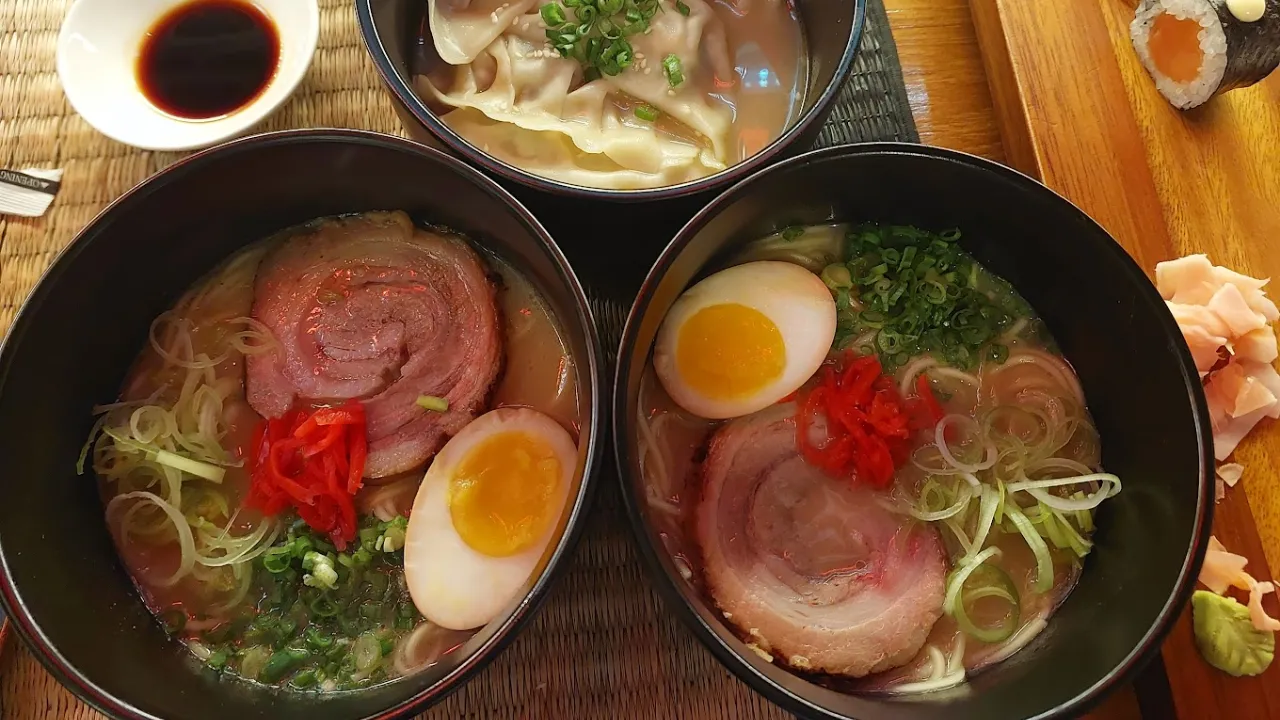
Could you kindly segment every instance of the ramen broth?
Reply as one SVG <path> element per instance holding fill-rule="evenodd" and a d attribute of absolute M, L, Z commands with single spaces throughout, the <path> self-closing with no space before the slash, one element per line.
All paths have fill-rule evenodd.
<path fill-rule="evenodd" d="M 579 434 L 577 371 L 562 334 L 544 301 L 529 282 L 508 264 L 496 258 L 490 258 L 490 264 L 501 278 L 500 309 L 503 317 L 507 351 L 504 372 L 494 392 L 493 407 L 532 407 L 554 418 L 575 434 Z"/>
<path fill-rule="evenodd" d="M 240 251 L 201 280 L 152 326 L 150 339 L 127 376 L 118 402 L 98 408 L 104 419 L 129 427 L 130 413 L 143 406 L 171 407 L 197 385 L 220 389 L 219 418 L 188 418 L 193 425 L 202 422 L 222 427 L 218 451 L 226 453 L 225 475 L 216 483 L 187 475 L 180 482 L 180 509 L 197 530 L 218 537 L 246 537 L 268 524 L 262 513 L 245 503 L 250 485 L 249 464 L 254 430 L 263 420 L 245 400 L 245 352 L 259 352 L 271 339 L 258 335 L 247 337 L 245 323 L 253 305 L 255 274 L 264 256 L 293 232 L 289 230 Z M 250 641 L 241 639 L 262 615 L 274 581 L 263 571 L 261 555 L 250 562 L 206 565 L 198 563 L 176 584 L 167 581 L 179 569 L 182 553 L 174 526 L 152 503 L 111 503 L 126 493 L 159 489 L 174 481 L 157 466 L 141 464 L 121 472 L 121 459 L 128 457 L 104 432 L 87 449 L 86 463 L 98 472 L 100 492 L 108 506 L 108 523 L 121 557 L 147 605 L 170 633 L 187 644 L 197 659 L 221 670 L 251 661 L 236 656 Z M 577 371 L 557 321 L 530 282 L 506 262 L 491 256 L 485 258 L 495 281 L 504 346 L 504 363 L 487 408 L 532 408 L 554 419 L 576 438 L 579 433 Z M 440 656 L 457 648 L 473 633 L 445 630 L 421 619 L 404 589 L 403 569 L 393 564 L 375 564 L 366 574 L 386 577 L 375 581 L 399 613 L 388 620 L 396 626 L 382 637 L 384 662 L 351 684 L 320 680 L 325 662 L 295 675 L 293 688 L 326 690 L 367 686 L 437 662 Z M 364 527 L 381 528 L 408 515 L 424 471 L 420 469 L 368 481 L 354 499 Z M 293 637 L 301 645 L 308 618 L 295 612 L 280 622 L 298 624 L 277 643 L 277 656 Z M 165 433 L 149 415 L 134 423 L 134 437 Z M 284 540 L 286 527 L 259 535 L 258 549 Z M 309 409 L 324 407 L 325 403 L 303 403 Z M 398 647 L 393 662 L 387 644 Z M 310 682 L 296 681 L 311 672 Z"/>
<path fill-rule="evenodd" d="M 736 151 L 732 161 L 740 162 L 752 157 L 780 135 L 797 119 L 803 104 L 808 83 L 807 51 L 798 12 L 792 3 L 781 0 L 740 0 L 733 2 L 717 0 L 712 8 L 724 22 L 736 78 L 729 79 L 728 86 L 716 94 L 734 110 L 733 134 Z"/>
<path fill-rule="evenodd" d="M 984 546 L 999 549 L 987 562 L 1007 575 L 1018 594 L 1017 623 L 1000 641 L 986 642 L 968 636 L 948 613 L 939 618 L 914 658 L 893 668 L 862 677 L 848 677 L 792 666 L 765 643 L 769 638 L 745 632 L 728 612 L 725 619 L 755 651 L 835 689 L 850 692 L 913 692 L 949 686 L 938 682 L 962 669 L 968 674 L 1012 655 L 1036 637 L 1077 582 L 1083 557 L 1049 542 L 1053 573 L 1052 587 L 1048 591 L 1036 590 L 1037 558 L 1019 532 L 999 529 L 999 522 Z M 664 388 L 650 363 L 641 379 L 634 441 L 649 521 L 684 579 L 706 594 L 704 554 L 694 534 L 708 458 L 708 444 L 724 423 L 701 418 L 679 407 Z M 990 423 L 1007 438 L 1022 437 L 1029 444 L 1035 439 L 1027 430 L 1035 405 L 1023 416 L 1020 406 L 1041 393 L 1040 372 L 1049 372 L 1068 399 L 1078 393 L 1078 382 L 1038 317 L 1027 306 L 1025 316 L 1011 321 L 997 340 L 1003 348 L 998 359 L 983 359 L 971 371 L 953 367 L 923 352 L 900 363 L 891 377 L 904 396 L 925 371 L 944 416 L 958 415 Z M 914 436 L 911 460 L 900 466 L 880 499 L 888 506 L 914 504 L 939 477 L 932 471 L 938 457 L 932 431 Z M 841 255 L 831 240 L 844 236 L 845 226 L 826 226 L 806 245 L 797 238 L 784 238 L 785 243 L 753 244 L 734 263 L 751 262 L 756 255 L 810 265 L 816 273 Z M 1087 411 L 1082 408 L 1068 439 L 1048 460 L 1097 469 L 1101 462 L 1099 438 Z M 1006 604 L 979 599 L 968 606 L 968 617 L 981 629 L 1009 621 L 1010 611 Z M 993 296 L 1005 294 L 1020 307 L 1026 306 L 1005 282 L 978 267 L 972 285 Z M 874 339 L 851 335 L 831 351 L 829 362 L 847 352 L 876 354 Z M 936 530 L 954 564 L 963 550 L 951 531 L 938 522 Z M 793 395 L 800 404 L 822 382 L 815 376 Z M 818 561 L 847 562 L 847 557 L 824 546 Z M 816 264 L 789 255 L 809 251 Z M 1086 541 L 1093 524 L 1090 517 L 1083 531 Z M 762 551 L 790 556 L 784 549 Z M 754 542 L 733 536 L 728 542 Z M 998 463 L 1007 461 L 1002 448 Z M 806 542 L 799 535 L 788 542 Z M 1022 440 L 1008 446 L 1023 448 Z M 949 667 L 936 666 L 943 659 Z"/>

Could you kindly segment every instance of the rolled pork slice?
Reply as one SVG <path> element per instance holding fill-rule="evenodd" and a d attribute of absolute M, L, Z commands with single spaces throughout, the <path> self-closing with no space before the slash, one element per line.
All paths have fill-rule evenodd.
<path fill-rule="evenodd" d="M 274 350 L 249 357 L 246 394 L 252 407 L 266 417 L 279 417 L 298 404 L 335 404 L 354 398 L 364 401 L 369 445 L 365 477 L 380 478 L 419 468 L 454 434 L 483 411 L 500 369 L 503 345 L 494 287 L 482 258 L 461 238 L 418 229 L 403 212 L 381 212 L 323 220 L 282 242 L 265 256 L 256 281 L 253 315 L 269 327 L 278 342 Z M 416 403 L 420 396 L 441 397 L 449 402 L 446 412 L 427 411 Z"/>
<path fill-rule="evenodd" d="M 696 537 L 702 552 L 707 588 L 724 615 L 754 645 L 797 669 L 858 677 L 904 665 L 918 653 L 942 612 L 946 566 L 940 541 L 933 529 L 884 509 L 869 489 L 829 477 L 805 462 L 796 445 L 795 405 L 786 404 L 729 422 L 714 434 L 703 469 L 702 495 L 696 513 Z"/>

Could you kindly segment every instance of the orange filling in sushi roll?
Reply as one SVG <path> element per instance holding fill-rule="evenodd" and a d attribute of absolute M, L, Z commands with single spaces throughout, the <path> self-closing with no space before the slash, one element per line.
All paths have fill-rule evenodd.
<path fill-rule="evenodd" d="M 1193 81 L 1199 76 L 1203 57 L 1199 42 L 1200 24 L 1192 19 L 1183 19 L 1164 12 L 1154 20 L 1151 27 L 1147 48 L 1152 61 L 1160 72 L 1174 82 L 1185 83 Z"/>

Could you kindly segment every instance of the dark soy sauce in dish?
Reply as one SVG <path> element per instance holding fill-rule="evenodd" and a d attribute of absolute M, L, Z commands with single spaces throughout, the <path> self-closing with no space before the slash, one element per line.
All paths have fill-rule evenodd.
<path fill-rule="evenodd" d="M 224 116 L 243 108 L 260 95 L 275 76 L 280 57 L 280 44 L 277 30 L 266 14 L 253 4 L 240 0 L 197 0 L 174 8 L 161 18 L 144 37 L 137 65 L 139 85 L 145 97 L 158 109 L 176 118 L 203 120 Z"/>

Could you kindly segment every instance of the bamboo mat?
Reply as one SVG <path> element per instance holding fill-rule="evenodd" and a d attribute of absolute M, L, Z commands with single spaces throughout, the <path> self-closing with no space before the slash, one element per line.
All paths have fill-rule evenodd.
<path fill-rule="evenodd" d="M 644 577 L 627 532 L 609 456 L 605 458 L 597 500 L 583 541 L 536 621 L 487 670 L 422 718 L 597 718 L 630 717 L 751 720 L 787 717 L 726 672 L 664 608 Z M 61 192 L 43 219 L 0 217 L 0 337 L 7 330 L 17 309 L 54 256 L 101 208 L 140 181 L 183 155 L 140 151 L 102 137 L 72 112 L 59 86 L 53 63 L 58 27 L 72 0 L 0 0 L 0 168 L 64 167 Z M 351 127 L 403 135 L 400 123 L 360 42 L 351 0 L 318 0 L 322 10 L 319 46 L 309 73 L 290 102 L 260 128 Z M 873 0 L 861 53 L 819 144 L 865 140 L 918 140 L 881 0 Z M 102 717 L 60 686 L 20 643 L 0 640 L 0 717 L 4 720 L 73 720 Z M 593 297 L 593 307 L 610 351 L 616 343 L 626 307 L 616 299 Z"/>

